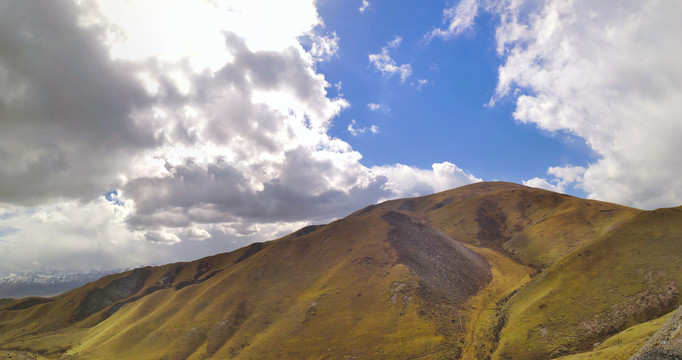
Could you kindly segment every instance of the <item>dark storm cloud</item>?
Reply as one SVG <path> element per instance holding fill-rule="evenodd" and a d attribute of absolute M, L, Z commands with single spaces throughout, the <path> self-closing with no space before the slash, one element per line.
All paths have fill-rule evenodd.
<path fill-rule="evenodd" d="M 148 105 L 150 100 L 131 75 L 132 65 L 110 60 L 108 51 L 99 40 L 103 29 L 84 29 L 77 26 L 78 8 L 70 1 L 13 1 L 0 3 L 0 127 L 0 164 L 0 200 L 21 203 L 37 202 L 44 198 L 55 197 L 69 197 L 88 198 L 117 183 L 114 176 L 125 152 L 153 145 L 154 139 L 136 127 L 130 116 L 135 109 Z"/>
<path fill-rule="evenodd" d="M 388 180 L 384 177 L 378 177 L 366 187 L 354 186 L 347 193 L 333 188 L 327 189 L 324 177 L 336 172 L 331 161 L 315 161 L 309 158 L 306 150 L 289 151 L 281 169 L 283 176 L 264 184 L 262 191 L 251 190 L 247 181 L 241 172 L 224 162 L 205 168 L 192 163 L 174 167 L 168 172 L 173 175 L 162 178 L 137 179 L 127 184 L 123 191 L 124 195 L 138 202 L 137 212 L 127 220 L 132 227 L 143 229 L 161 226 L 170 227 L 186 227 L 196 224 L 242 221 L 247 224 L 256 223 L 327 220 L 340 214 L 344 214 L 393 194 L 382 187 Z M 345 181 L 351 183 L 353 178 Z"/>

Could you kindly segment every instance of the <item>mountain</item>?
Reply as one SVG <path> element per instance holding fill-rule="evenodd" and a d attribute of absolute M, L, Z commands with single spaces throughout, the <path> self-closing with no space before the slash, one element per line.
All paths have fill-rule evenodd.
<path fill-rule="evenodd" d="M 5 277 L 0 277 L 0 298 L 19 298 L 31 296 L 53 296 L 84 285 L 88 283 L 110 274 L 124 271 L 122 269 L 109 271 L 99 270 L 92 270 L 85 272 L 65 272 L 55 271 L 43 273 L 13 273 Z"/>
<path fill-rule="evenodd" d="M 674 359 L 682 356 L 678 317 L 674 312 L 682 303 L 678 290 L 682 284 L 682 207 L 646 211 L 598 201 L 588 200 L 509 183 L 479 183 L 423 197 L 395 200 L 365 208 L 330 224 L 307 227 L 282 238 L 191 262 L 141 268 L 108 276 L 53 298 L 32 297 L 0 303 L 0 356 L 39 356 L 56 359 L 197 359 L 216 358 L 253 359 L 290 358 L 323 359 L 626 359 L 637 353 Z"/>

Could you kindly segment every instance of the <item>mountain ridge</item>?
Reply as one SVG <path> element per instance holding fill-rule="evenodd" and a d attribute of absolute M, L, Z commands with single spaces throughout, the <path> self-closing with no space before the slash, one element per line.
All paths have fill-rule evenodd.
<path fill-rule="evenodd" d="M 54 296 L 69 290 L 79 287 L 109 274 L 126 271 L 126 269 L 121 269 L 105 270 L 93 269 L 88 271 L 60 271 L 38 272 L 12 273 L 4 277 L 0 277 L 0 298 L 20 298 L 32 296 Z"/>
<path fill-rule="evenodd" d="M 682 253 L 681 208 L 644 211 L 609 203 L 582 199 L 510 183 L 496 182 L 474 184 L 418 198 L 392 200 L 367 207 L 329 224 L 306 227 L 285 237 L 193 261 L 137 269 L 115 274 L 49 299 L 31 298 L 0 304 L 0 350 L 27 351 L 50 358 L 102 358 L 108 353 L 121 358 L 391 358 L 542 359 L 550 357 L 632 356 L 656 329 L 655 321 L 680 306 L 679 290 L 682 280 L 675 257 Z M 627 338 L 627 346 L 610 346 L 612 336 Z"/>

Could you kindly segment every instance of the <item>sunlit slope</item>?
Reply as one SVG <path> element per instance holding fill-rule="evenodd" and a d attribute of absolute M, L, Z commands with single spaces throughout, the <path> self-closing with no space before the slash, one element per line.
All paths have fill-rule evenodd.
<path fill-rule="evenodd" d="M 530 275 L 535 273 L 534 269 L 517 263 L 512 259 L 494 250 L 486 248 L 481 248 L 469 245 L 472 249 L 485 257 L 491 265 L 492 281 L 467 301 L 468 313 L 469 317 L 466 326 L 466 337 L 462 355 L 462 359 L 487 359 L 493 351 L 497 345 L 500 330 L 504 323 L 504 317 L 503 306 L 505 302 L 517 289 L 530 280 Z"/>
<path fill-rule="evenodd" d="M 163 358 L 168 359 L 203 358 L 338 358 L 358 356 L 393 359 L 422 357 L 427 358 L 452 358 L 458 356 L 464 336 L 453 324 L 461 304 L 490 281 L 489 265 L 483 257 L 425 225 L 406 213 L 375 209 L 313 230 L 300 232 L 279 240 L 189 263 L 142 269 L 109 277 L 46 302 L 21 309 L 0 311 L 0 325 L 12 331 L 1 333 L 3 348 L 26 349 L 53 358 L 67 355 L 95 360 L 115 353 L 117 359 Z"/>
<path fill-rule="evenodd" d="M 588 200 L 505 182 L 483 182 L 469 185 L 432 195 L 418 198 L 391 201 L 381 206 L 414 211 L 424 214 L 433 227 L 455 239 L 481 247 L 486 247 L 507 253 L 524 264 L 543 269 L 555 263 L 568 254 L 596 239 L 637 214 L 640 210 L 604 202 Z"/>
<path fill-rule="evenodd" d="M 595 344 L 632 326 L 661 316 L 675 309 L 681 302 L 678 289 L 682 286 L 682 208 L 671 208 L 640 213 L 622 225 L 592 243 L 569 255 L 519 290 L 509 301 L 506 326 L 501 333 L 501 340 L 493 359 L 544 359 L 554 356 L 591 350 Z"/>
<path fill-rule="evenodd" d="M 207 267 L 220 268 L 234 262 L 241 256 L 248 252 L 249 247 L 232 253 L 219 255 L 192 263 L 181 263 L 156 267 L 146 267 L 123 273 L 107 276 L 99 280 L 53 298 L 30 298 L 18 300 L 0 307 L 0 342 L 2 348 L 28 350 L 48 354 L 58 354 L 65 351 L 83 338 L 82 329 L 86 329 L 105 320 L 118 309 L 126 304 L 165 288 L 179 288 L 188 283 L 200 283 L 214 273 L 206 271 Z M 45 340 L 46 334 L 55 334 L 52 338 Z"/>
<path fill-rule="evenodd" d="M 0 349 L 17 355 L 25 350 L 48 358 L 117 359 L 295 358 L 316 359 L 364 358 L 369 359 L 543 359 L 572 354 L 577 358 L 624 358 L 632 355 L 660 325 L 661 317 L 679 305 L 682 209 L 665 209 L 648 212 L 609 203 L 582 199 L 504 182 L 474 184 L 428 196 L 390 201 L 367 207 L 329 225 L 308 227 L 283 238 L 191 262 L 144 268 L 110 276 L 54 298 L 28 298 L 0 303 Z"/>

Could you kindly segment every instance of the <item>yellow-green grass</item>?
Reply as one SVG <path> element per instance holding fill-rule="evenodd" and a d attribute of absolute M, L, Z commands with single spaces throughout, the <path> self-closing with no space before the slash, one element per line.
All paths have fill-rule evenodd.
<path fill-rule="evenodd" d="M 506 327 L 502 330 L 500 343 L 493 359 L 538 359 L 590 350 L 593 344 L 638 323 L 644 322 L 674 309 L 680 301 L 676 291 L 682 284 L 681 263 L 679 259 L 682 252 L 682 211 L 678 209 L 663 209 L 641 213 L 591 244 L 576 251 L 531 281 L 512 297 L 508 306 L 508 319 Z"/>
<path fill-rule="evenodd" d="M 426 197 L 408 200 L 419 205 L 419 210 L 425 211 L 433 227 L 455 239 L 479 246 L 502 248 L 524 264 L 544 269 L 554 264 L 570 253 L 588 244 L 639 213 L 639 210 L 605 202 L 586 200 L 538 189 L 507 183 L 482 183 L 467 186 Z M 444 204 L 435 208 L 436 204 Z"/>
<path fill-rule="evenodd" d="M 421 301 L 417 295 L 417 278 L 403 265 L 396 262 L 396 255 L 386 240 L 391 227 L 381 219 L 381 213 L 376 211 L 331 224 L 302 237 L 290 236 L 267 244 L 264 249 L 243 261 L 232 265 L 238 253 L 201 260 L 213 264 L 212 269 L 223 269 L 220 273 L 202 283 L 180 289 L 168 288 L 151 293 L 125 305 L 111 316 L 102 321 L 99 313 L 75 324 L 51 331 L 45 329 L 10 340 L 0 335 L 5 345 L 21 347 L 39 352 L 50 358 L 57 358 L 64 354 L 84 359 L 190 358 L 339 358 L 361 355 L 372 358 L 446 358 L 454 356 L 451 336 L 440 333 L 438 324 L 420 313 Z M 23 335 L 33 324 L 33 316 L 52 317 L 56 301 L 11 315 L 20 316 L 16 330 Z M 153 286 L 171 268 L 167 266 L 152 269 L 144 287 Z M 175 282 L 190 278 L 199 261 L 184 265 Z M 99 282 L 64 297 L 83 300 L 82 290 L 105 286 L 105 282 Z M 68 316 L 64 315 L 61 323 L 68 323 Z"/>
<path fill-rule="evenodd" d="M 510 258 L 494 250 L 468 245 L 471 249 L 484 256 L 490 264 L 493 277 L 491 282 L 468 301 L 466 307 L 470 309 L 468 316 L 469 320 L 466 325 L 465 345 L 462 354 L 462 359 L 469 359 L 473 360 L 484 359 L 490 355 L 497 341 L 498 327 L 503 325 L 501 316 L 502 312 L 501 305 L 508 296 L 520 286 L 530 280 L 530 275 L 535 272 L 532 268 L 516 263 Z"/>
<path fill-rule="evenodd" d="M 561 203 L 544 214 L 516 234 L 505 244 L 505 248 L 522 262 L 542 268 L 546 268 L 554 264 L 572 252 L 586 245 L 602 236 L 639 213 L 639 210 L 597 201 L 586 201 L 579 198 L 562 198 Z"/>

